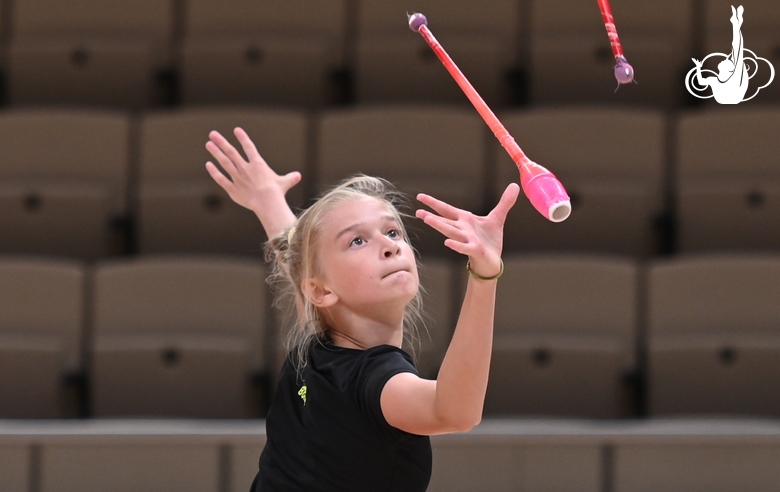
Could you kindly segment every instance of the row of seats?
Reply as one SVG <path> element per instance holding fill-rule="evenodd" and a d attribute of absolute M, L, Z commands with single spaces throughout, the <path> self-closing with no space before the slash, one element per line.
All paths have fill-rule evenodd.
<path fill-rule="evenodd" d="M 496 302 L 494 351 L 485 408 L 486 415 L 614 418 L 640 415 L 732 415 L 778 417 L 780 373 L 780 303 L 780 256 L 684 256 L 645 264 L 613 257 L 572 255 L 555 256 L 507 255 Z M 282 321 L 270 309 L 264 266 L 258 261 L 208 257 L 141 257 L 86 266 L 80 263 L 38 259 L 4 258 L 0 268 L 0 417 L 47 418 L 73 416 L 74 390 L 63 383 L 67 374 L 86 376 L 86 414 L 98 417 L 152 417 L 244 418 L 261 415 L 284 355 L 280 342 Z M 466 275 L 462 261 L 425 261 L 420 280 L 426 289 L 427 323 L 417 353 L 422 376 L 435 378 L 455 326 Z"/>
<path fill-rule="evenodd" d="M 143 107 L 164 102 L 172 89 L 182 103 L 251 103 L 317 106 L 348 98 L 359 102 L 404 101 L 468 102 L 421 38 L 408 30 L 405 13 L 419 11 L 427 14 L 433 31 L 488 102 L 506 105 L 523 98 L 535 103 L 598 102 L 648 104 L 672 108 L 685 102 L 683 75 L 692 67 L 691 57 L 701 58 L 707 53 L 728 51 L 731 43 L 730 5 L 727 0 L 666 0 L 649 3 L 638 0 L 615 2 L 614 13 L 620 37 L 640 85 L 625 87 L 614 94 L 613 57 L 599 11 L 592 3 L 573 0 L 492 0 L 475 3 L 461 0 L 322 0 L 315 3 L 298 0 L 278 1 L 230 0 L 131 0 L 83 0 L 76 7 L 53 0 L 15 0 L 4 25 L 8 26 L 7 67 L 9 100 L 15 104 L 85 103 Z M 780 16 L 773 0 L 753 0 L 744 17 L 745 46 L 774 62 L 778 60 Z M 764 100 L 780 100 L 778 83 L 761 93 Z"/>
<path fill-rule="evenodd" d="M 474 110 L 447 106 L 375 106 L 310 114 L 288 110 L 208 108 L 146 113 L 136 120 L 124 113 L 52 110 L 7 111 L 0 113 L 0 146 L 5 150 L 0 165 L 0 253 L 31 253 L 93 259 L 129 252 L 152 253 L 212 253 L 261 255 L 264 235 L 253 212 L 234 204 L 203 167 L 212 156 L 203 148 L 212 128 L 231 138 L 235 125 L 246 129 L 267 161 L 279 173 L 302 170 L 305 181 L 290 192 L 289 201 L 295 208 L 344 177 L 358 172 L 385 177 L 412 196 L 420 190 L 478 214 L 490 210 L 507 184 L 518 181 L 518 170 Z M 743 250 L 776 251 L 780 244 L 780 168 L 776 164 L 780 143 L 774 132 L 780 123 L 780 109 L 686 111 L 670 117 L 659 111 L 586 107 L 510 111 L 498 114 L 530 158 L 556 173 L 572 197 L 573 213 L 565 222 L 554 224 L 545 220 L 522 198 L 509 214 L 504 241 L 509 251 L 585 251 L 646 257 L 668 251 Z M 440 234 L 412 219 L 413 244 L 424 254 L 447 255 Z"/>
<path fill-rule="evenodd" d="M 780 427 L 776 421 L 726 420 L 669 420 L 589 422 L 577 421 L 540 421 L 520 419 L 507 421 L 487 420 L 468 433 L 432 436 L 433 466 L 428 492 L 503 492 L 576 491 L 580 492 L 735 491 L 775 492 L 780 478 Z M 105 491 L 126 492 L 146 491 L 247 492 L 257 473 L 259 456 L 267 440 L 262 421 L 213 422 L 104 420 L 84 422 L 0 422 L 0 490 L 7 492 Z"/>

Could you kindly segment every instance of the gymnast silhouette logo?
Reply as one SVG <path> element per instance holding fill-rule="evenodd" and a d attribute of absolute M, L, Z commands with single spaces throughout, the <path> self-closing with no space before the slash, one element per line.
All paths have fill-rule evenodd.
<path fill-rule="evenodd" d="M 693 59 L 695 67 L 688 72 L 685 78 L 686 89 L 697 98 L 706 99 L 712 97 L 720 104 L 737 104 L 751 99 L 757 95 L 760 90 L 768 86 L 773 80 L 775 72 L 771 63 L 745 47 L 741 30 L 744 9 L 742 5 L 736 9 L 732 6 L 732 16 L 730 20 L 733 28 L 732 49 L 731 54 L 716 53 L 710 54 L 701 61 Z M 759 61 L 765 62 L 770 72 L 769 80 L 763 85 L 757 88 L 753 94 L 746 98 L 749 82 L 759 71 Z M 719 74 L 707 69 L 701 69 L 706 60 L 713 57 L 724 59 L 718 63 Z M 712 94 L 704 96 L 698 94 L 707 92 L 708 87 L 712 90 Z M 706 77 L 702 74 L 710 74 L 715 75 Z"/>

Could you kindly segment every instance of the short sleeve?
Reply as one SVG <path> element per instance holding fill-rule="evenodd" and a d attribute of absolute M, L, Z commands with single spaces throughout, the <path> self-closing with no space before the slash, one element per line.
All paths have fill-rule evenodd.
<path fill-rule="evenodd" d="M 381 409 L 381 393 L 388 380 L 399 373 L 409 372 L 417 375 L 418 373 L 409 355 L 397 347 L 383 345 L 369 349 L 364 355 L 364 360 L 360 367 L 358 394 L 360 407 L 366 412 L 368 417 L 380 427 L 388 431 L 402 432 L 387 423 Z"/>

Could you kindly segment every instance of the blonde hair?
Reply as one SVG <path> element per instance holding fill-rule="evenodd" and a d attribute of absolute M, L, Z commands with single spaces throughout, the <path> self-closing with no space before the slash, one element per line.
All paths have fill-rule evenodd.
<path fill-rule="evenodd" d="M 300 214 L 294 224 L 276 236 L 269 239 L 266 245 L 266 258 L 270 265 L 269 282 L 276 292 L 275 304 L 288 314 L 288 329 L 284 339 L 284 344 L 297 370 L 302 371 L 306 364 L 306 357 L 311 344 L 328 331 L 328 326 L 322 314 L 308 299 L 301 289 L 302 280 L 320 275 L 321 271 L 317 254 L 322 231 L 323 218 L 335 205 L 354 199 L 368 197 L 376 199 L 386 204 L 398 223 L 405 241 L 410 243 L 402 218 L 409 216 L 401 211 L 407 207 L 405 197 L 389 182 L 383 179 L 358 174 L 343 181 L 317 199 L 313 205 Z M 413 348 L 419 343 L 418 329 L 422 321 L 422 285 L 416 295 L 405 307 L 403 327 L 404 341 Z"/>

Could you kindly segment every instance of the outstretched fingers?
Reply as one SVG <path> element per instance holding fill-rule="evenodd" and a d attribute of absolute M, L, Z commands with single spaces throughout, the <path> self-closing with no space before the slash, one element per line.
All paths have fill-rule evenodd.
<path fill-rule="evenodd" d="M 458 227 L 456 222 L 449 219 L 444 218 L 425 210 L 418 210 L 415 215 L 424 221 L 428 225 L 436 230 L 448 238 L 460 242 L 467 242 L 468 239 L 465 233 Z"/>
<path fill-rule="evenodd" d="M 225 190 L 230 195 L 232 193 L 234 186 L 231 180 L 226 177 L 223 173 L 218 170 L 215 164 L 210 161 L 206 163 L 206 168 L 208 172 L 215 182 Z"/>
<path fill-rule="evenodd" d="M 216 142 L 223 140 L 229 145 L 230 145 L 218 132 L 212 131 L 209 135 L 209 141 L 205 144 L 206 149 L 226 172 L 232 177 L 238 175 L 239 171 L 236 164 L 224 153 L 221 146 Z"/>
<path fill-rule="evenodd" d="M 464 211 L 426 194 L 421 193 L 416 196 L 419 201 L 433 209 L 443 217 L 454 220 L 457 220 Z"/>
<path fill-rule="evenodd" d="M 250 138 L 246 132 L 246 131 L 239 127 L 234 128 L 234 134 L 238 140 L 242 147 L 246 155 L 250 161 L 255 160 L 263 160 L 257 149 L 255 144 Z"/>
<path fill-rule="evenodd" d="M 505 223 L 508 212 L 513 207 L 516 202 L 520 192 L 520 187 L 515 183 L 510 183 L 502 194 L 501 198 L 495 208 L 490 212 L 489 216 L 494 218 L 499 221 L 502 225 Z"/>
<path fill-rule="evenodd" d="M 245 166 L 248 164 L 242 155 L 238 151 L 226 138 L 216 131 L 212 131 L 209 135 L 210 140 L 218 149 L 230 162 L 236 171 L 243 174 Z M 220 164 L 222 164 L 222 160 L 220 160 Z"/>

